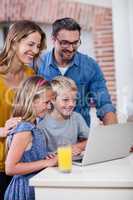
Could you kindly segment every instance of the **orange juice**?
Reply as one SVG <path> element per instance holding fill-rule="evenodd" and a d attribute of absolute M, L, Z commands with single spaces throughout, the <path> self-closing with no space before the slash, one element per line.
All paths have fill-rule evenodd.
<path fill-rule="evenodd" d="M 70 145 L 66 145 L 68 146 L 62 146 L 58 147 L 58 152 L 57 150 L 58 154 L 58 162 L 59 170 L 63 172 L 71 172 L 72 168 L 72 149 Z"/>

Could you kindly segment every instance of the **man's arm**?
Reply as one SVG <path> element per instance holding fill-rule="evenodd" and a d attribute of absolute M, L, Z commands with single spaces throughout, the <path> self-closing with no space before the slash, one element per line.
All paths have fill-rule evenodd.
<path fill-rule="evenodd" d="M 102 120 L 104 125 L 106 125 L 118 123 L 117 117 L 116 113 L 110 112 L 107 113 L 106 112 Z"/>

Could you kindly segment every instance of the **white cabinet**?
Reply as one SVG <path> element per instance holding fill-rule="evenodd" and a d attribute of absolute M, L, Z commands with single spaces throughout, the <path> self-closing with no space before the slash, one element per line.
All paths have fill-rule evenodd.
<path fill-rule="evenodd" d="M 53 200 L 51 199 L 58 200 L 101 200 L 105 199 L 110 200 L 133 200 L 133 155 L 128 156 L 130 157 L 125 158 L 94 165 L 90 165 L 86 167 L 73 166 L 72 173 L 68 174 L 59 172 L 58 168 L 48 168 L 42 171 L 32 178 L 30 180 L 30 185 L 34 186 L 35 188 L 36 200 L 43 200 L 41 199 L 49 200 Z"/>

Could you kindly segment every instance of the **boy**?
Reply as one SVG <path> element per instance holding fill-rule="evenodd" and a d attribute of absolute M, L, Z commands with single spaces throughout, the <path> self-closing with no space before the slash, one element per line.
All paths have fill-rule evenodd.
<path fill-rule="evenodd" d="M 77 155 L 81 153 L 85 148 L 85 147 L 89 132 L 89 128 L 86 123 L 82 116 L 80 114 L 73 111 L 76 105 L 77 95 L 77 87 L 74 81 L 69 78 L 63 76 L 59 76 L 54 78 L 51 82 L 52 88 L 55 94 L 53 100 L 52 98 L 52 103 L 53 107 L 52 111 L 46 115 L 42 121 L 38 124 L 38 127 L 44 130 L 47 139 L 48 147 L 49 151 L 52 152 L 56 151 L 59 144 L 60 140 L 64 139 L 62 140 L 69 142 L 69 144 L 72 144 L 72 151 L 73 155 Z"/>

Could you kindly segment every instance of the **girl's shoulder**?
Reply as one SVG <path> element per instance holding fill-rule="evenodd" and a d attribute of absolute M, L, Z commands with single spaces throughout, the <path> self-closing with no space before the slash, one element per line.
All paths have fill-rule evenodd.
<path fill-rule="evenodd" d="M 17 133 L 18 132 L 31 132 L 35 127 L 35 125 L 29 122 L 21 122 L 19 123 L 18 123 L 17 127 L 13 129 L 10 131 L 10 135 L 13 134 Z"/>
<path fill-rule="evenodd" d="M 17 124 L 19 125 L 15 126 L 17 127 L 12 129 L 11 130 L 8 135 L 7 138 L 7 146 L 10 146 L 13 138 L 15 136 L 13 135 L 20 134 L 22 133 L 20 132 L 28 132 L 32 133 L 32 131 L 34 128 L 36 126 L 28 122 L 21 122 Z"/>

